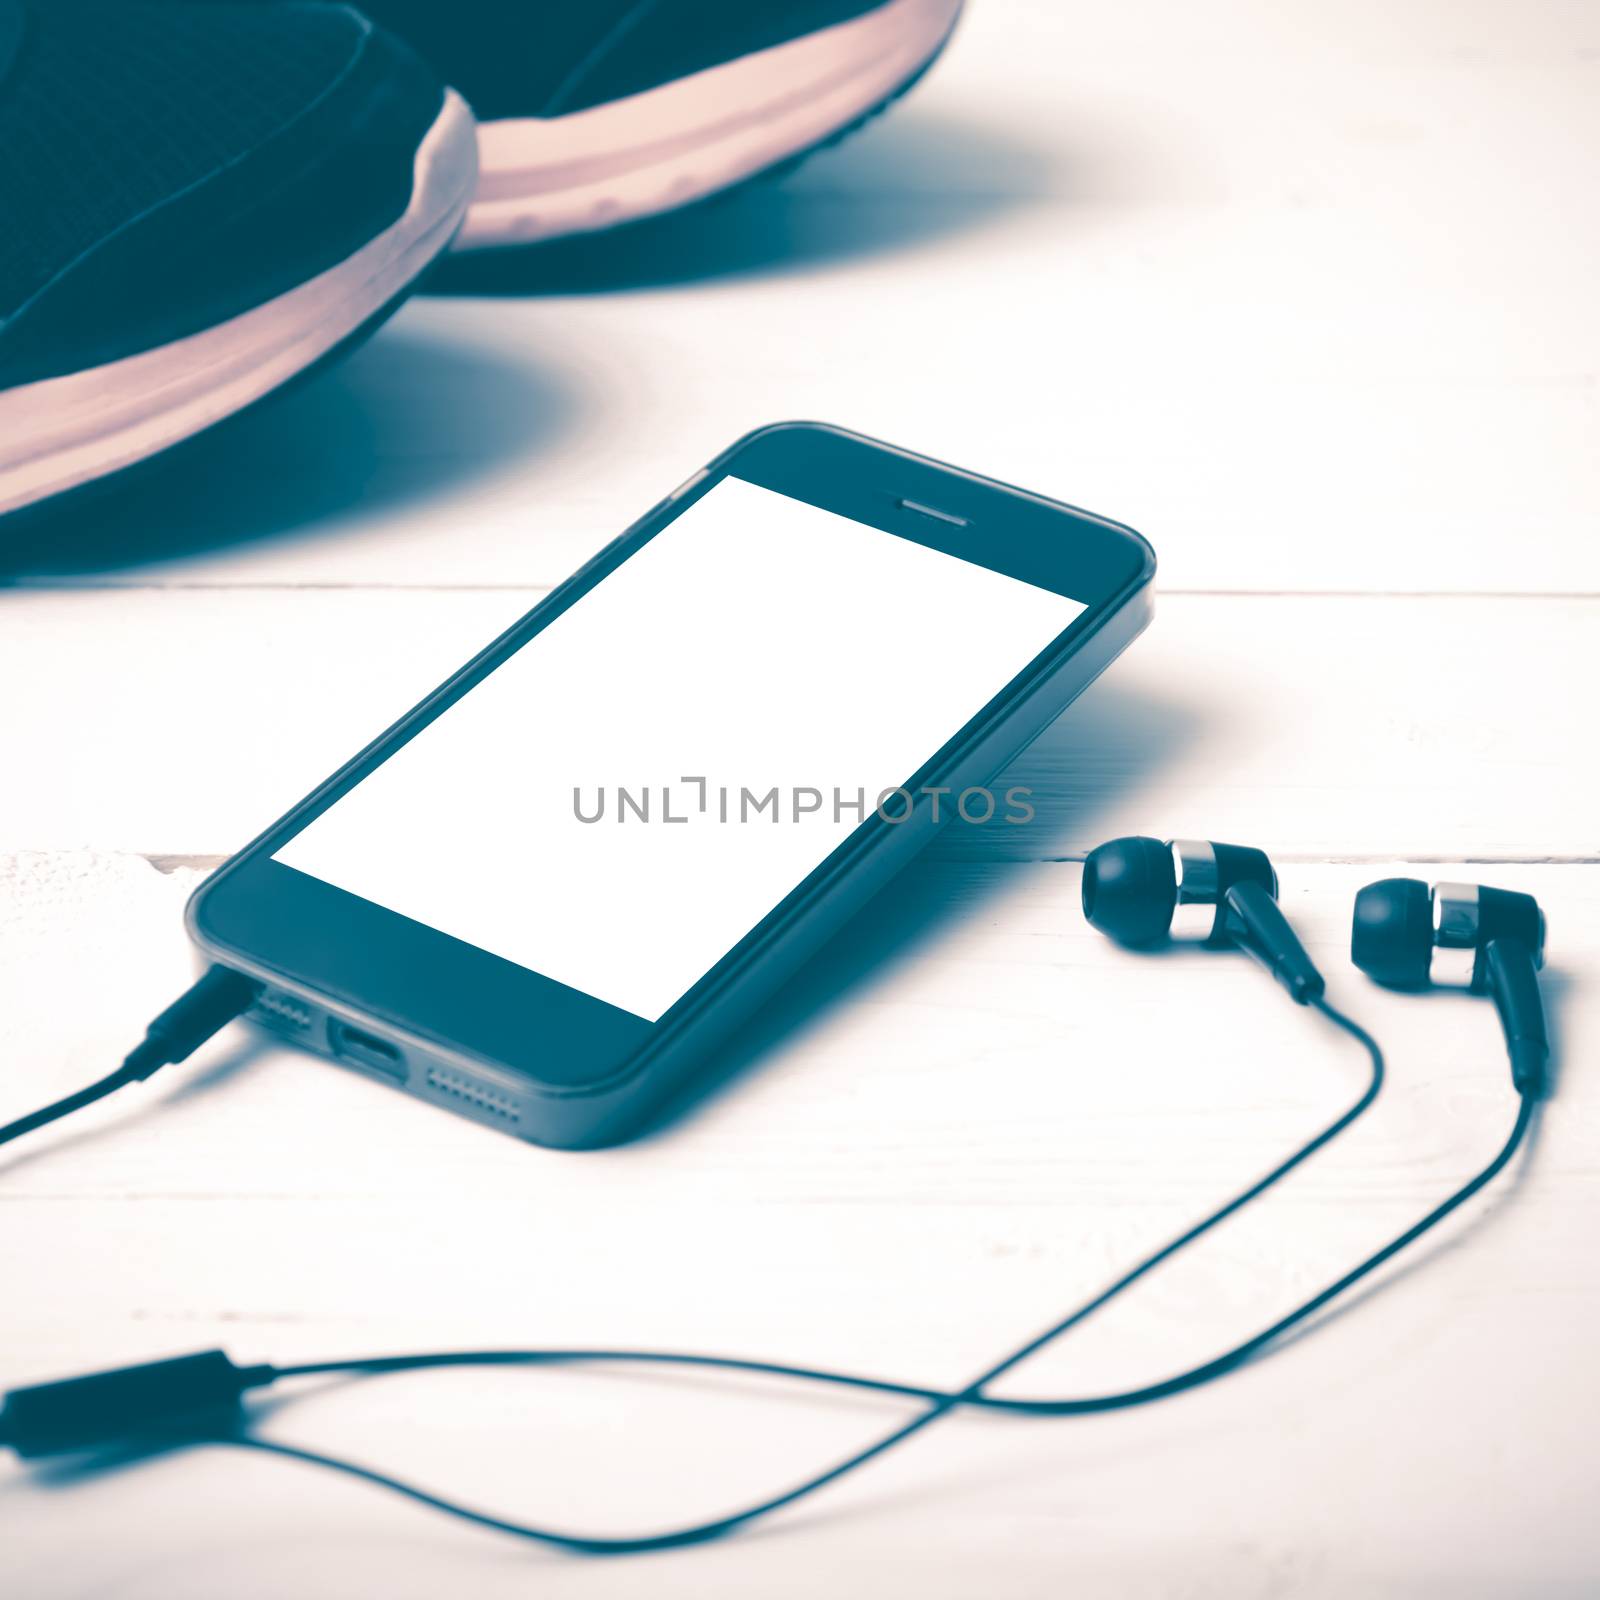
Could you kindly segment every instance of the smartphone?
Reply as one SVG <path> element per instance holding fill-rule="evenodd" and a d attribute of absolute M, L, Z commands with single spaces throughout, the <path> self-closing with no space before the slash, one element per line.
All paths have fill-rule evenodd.
<path fill-rule="evenodd" d="M 943 826 L 1027 827 L 1032 798 L 988 785 L 1147 625 L 1155 555 L 1125 526 L 830 426 L 784 422 L 754 431 L 690 478 L 196 890 L 187 923 L 203 956 L 263 981 L 252 1020 L 423 1099 L 543 1145 L 583 1149 L 627 1138 L 685 1091 L 727 1035 Z"/>

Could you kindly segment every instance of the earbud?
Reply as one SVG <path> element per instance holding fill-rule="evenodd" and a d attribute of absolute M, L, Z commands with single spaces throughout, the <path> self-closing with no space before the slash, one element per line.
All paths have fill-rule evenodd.
<path fill-rule="evenodd" d="M 1120 943 L 1136 947 L 1158 943 L 1168 937 L 1226 943 L 1224 896 L 1235 883 L 1254 880 L 1274 898 L 1279 885 L 1267 854 L 1255 848 L 1193 840 L 1164 841 L 1138 836 L 1115 839 L 1096 847 L 1086 859 L 1082 884 L 1083 910 L 1088 922 Z"/>
<path fill-rule="evenodd" d="M 1493 996 L 1506 1038 L 1514 1082 L 1520 1094 L 1540 1093 L 1546 1085 L 1549 1046 L 1536 972 L 1543 964 L 1546 922 L 1535 898 L 1527 894 L 1471 884 L 1443 883 L 1431 886 L 1417 879 L 1393 878 L 1369 884 L 1358 893 L 1353 914 L 1351 952 L 1353 962 L 1376 981 L 1392 988 L 1416 989 L 1432 985 L 1461 987 Z"/>
<path fill-rule="evenodd" d="M 1276 904 L 1277 878 L 1267 854 L 1253 847 L 1194 840 L 1164 841 L 1138 836 L 1115 839 L 1097 847 L 1086 857 L 1082 883 L 1083 911 L 1090 924 L 1124 945 L 1143 948 L 1171 938 L 1203 941 L 1214 946 L 1237 945 L 1263 964 L 1299 1003 L 1306 1003 L 1322 994 L 1324 982 Z"/>

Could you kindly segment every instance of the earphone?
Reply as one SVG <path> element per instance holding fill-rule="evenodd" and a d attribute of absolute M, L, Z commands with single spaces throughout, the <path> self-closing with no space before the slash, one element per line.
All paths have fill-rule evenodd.
<path fill-rule="evenodd" d="M 1375 981 L 1389 988 L 1457 987 L 1491 995 L 1501 1021 L 1516 1090 L 1537 1094 L 1546 1088 L 1550 1044 L 1536 972 L 1542 967 L 1547 924 L 1534 896 L 1480 885 L 1389 878 L 1362 887 L 1352 911 L 1351 961 Z M 1139 836 L 1111 840 L 1090 852 L 1085 864 L 1081 898 L 1086 920 L 1121 943 L 1138 948 L 1170 938 L 1236 946 L 1263 964 L 1298 1002 L 1310 1003 L 1323 993 L 1323 981 L 1276 902 L 1277 878 L 1266 853 L 1251 847 L 1190 840 L 1163 841 Z"/>
<path fill-rule="evenodd" d="M 1369 884 L 1358 893 L 1353 914 L 1351 951 L 1353 963 L 1382 985 L 1405 990 L 1434 986 L 1462 987 L 1491 996 L 1502 1024 L 1515 1087 L 1522 1093 L 1541 1094 L 1547 1085 L 1549 1042 L 1537 973 L 1544 963 L 1545 917 L 1532 895 L 1471 884 L 1443 883 L 1431 886 L 1416 879 L 1392 878 Z"/>
<path fill-rule="evenodd" d="M 1115 839 L 1095 848 L 1086 859 L 1082 885 L 1082 903 L 1086 921 L 1118 942 L 1138 949 L 1168 939 L 1193 939 L 1215 946 L 1236 945 L 1258 960 L 1298 1003 L 1312 1003 L 1324 993 L 1324 982 L 1277 904 L 1278 881 L 1268 856 L 1254 847 L 1190 840 L 1163 841 L 1136 836 Z"/>
<path fill-rule="evenodd" d="M 956 1409 L 969 1407 L 1056 1418 L 1132 1408 L 1194 1388 L 1235 1370 L 1435 1227 L 1501 1172 L 1522 1144 L 1548 1080 L 1548 1042 L 1538 981 L 1545 939 L 1544 917 L 1532 896 L 1485 887 L 1390 878 L 1361 889 L 1353 908 L 1351 953 L 1354 963 L 1380 984 L 1407 990 L 1448 983 L 1492 996 L 1504 1030 L 1519 1112 L 1495 1158 L 1405 1231 L 1265 1329 L 1216 1357 L 1156 1382 L 1114 1393 L 1050 1399 L 999 1399 L 987 1386 L 1102 1308 L 1141 1278 L 1258 1197 L 1354 1123 L 1376 1100 L 1385 1078 L 1382 1051 L 1368 1032 L 1326 1000 L 1324 982 L 1277 903 L 1278 878 L 1266 853 L 1249 846 L 1138 837 L 1112 840 L 1089 853 L 1083 874 L 1083 912 L 1091 925 L 1132 949 L 1181 938 L 1250 954 L 1300 1003 L 1314 1008 L 1363 1047 L 1371 1063 L 1367 1085 L 1349 1108 L 1260 1178 L 959 1389 L 944 1390 L 834 1370 L 687 1353 L 616 1350 L 502 1350 L 377 1357 L 295 1365 L 238 1367 L 220 1350 L 14 1390 L 0 1408 L 0 1440 L 25 1458 L 114 1446 L 152 1437 L 166 1443 L 217 1439 L 340 1471 L 473 1523 L 552 1546 L 587 1553 L 629 1553 L 686 1545 L 722 1536 L 819 1490 L 875 1459 Z M 460 1365 L 558 1365 L 580 1362 L 642 1363 L 773 1375 L 920 1400 L 927 1409 L 867 1448 L 756 1505 L 688 1527 L 632 1537 L 589 1536 L 510 1521 L 455 1503 L 356 1463 L 249 1435 L 241 1408 L 244 1394 L 290 1378 L 339 1373 L 371 1374 Z M 251 1003 L 244 981 L 215 969 L 163 1015 L 136 1056 L 143 1077 L 156 1051 L 175 1061 Z M 114 1074 L 88 1090 L 0 1128 L 1 1145 L 131 1080 Z"/>

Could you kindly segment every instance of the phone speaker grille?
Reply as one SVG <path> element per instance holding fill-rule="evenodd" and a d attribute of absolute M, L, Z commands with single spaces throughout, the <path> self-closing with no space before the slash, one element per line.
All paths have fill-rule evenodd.
<path fill-rule="evenodd" d="M 434 1065 L 427 1068 L 426 1080 L 429 1087 L 442 1095 L 464 1102 L 487 1116 L 509 1122 L 520 1121 L 520 1107 L 513 1096 L 469 1075 L 443 1066 Z"/>
<path fill-rule="evenodd" d="M 258 997 L 251 1011 L 251 1016 L 265 1025 L 286 1031 L 303 1031 L 309 1028 L 313 1020 L 312 1012 L 308 1007 L 286 995 L 268 989 Z"/>

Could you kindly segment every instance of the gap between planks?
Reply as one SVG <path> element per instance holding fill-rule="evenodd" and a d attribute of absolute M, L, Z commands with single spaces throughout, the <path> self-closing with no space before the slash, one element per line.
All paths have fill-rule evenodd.
<path fill-rule="evenodd" d="M 472 583 L 344 581 L 225 581 L 213 580 L 129 581 L 23 577 L 0 582 L 0 594 L 6 590 L 57 593 L 90 592 L 212 592 L 267 593 L 276 592 L 525 593 L 536 596 L 548 593 L 559 585 L 527 583 Z M 1371 600 L 1376 599 L 1432 600 L 1594 601 L 1600 598 L 1600 591 L 1521 590 L 1329 589 L 1263 589 L 1158 587 L 1157 599 L 1186 597 L 1262 599 L 1298 598 Z"/>
<path fill-rule="evenodd" d="M 1492 856 L 1448 854 L 1432 855 L 1396 851 L 1358 854 L 1322 855 L 1299 854 L 1275 850 L 1272 857 L 1278 862 L 1305 865 L 1374 865 L 1400 863 L 1419 865 L 1506 866 L 1600 866 L 1600 857 L 1580 855 L 1523 854 Z M 140 857 L 163 875 L 185 870 L 214 871 L 230 858 L 226 855 L 139 852 Z M 1086 859 L 1082 853 L 1034 858 L 997 858 L 997 864 L 1016 867 L 1035 865 L 1080 864 Z M 955 864 L 968 865 L 967 859 L 956 858 Z M 981 865 L 984 858 L 976 858 Z"/>

